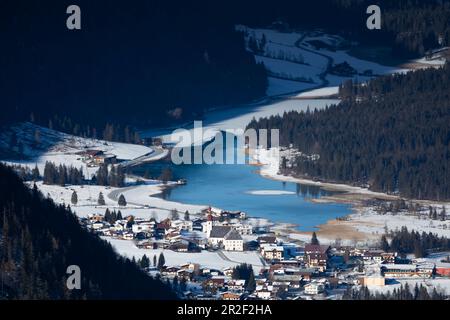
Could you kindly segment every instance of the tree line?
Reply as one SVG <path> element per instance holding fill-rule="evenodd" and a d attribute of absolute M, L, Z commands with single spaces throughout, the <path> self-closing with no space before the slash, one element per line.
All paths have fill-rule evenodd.
<path fill-rule="evenodd" d="M 405 285 L 401 284 L 400 288 L 395 288 L 391 291 L 384 293 L 376 291 L 372 292 L 365 286 L 358 288 L 354 288 L 348 287 L 343 296 L 343 300 L 445 300 L 449 298 L 445 293 L 438 291 L 435 287 L 430 293 L 426 287 L 422 284 L 418 285 L 417 282 L 412 290 L 409 284 L 405 282 Z"/>
<path fill-rule="evenodd" d="M 81 185 L 87 183 L 82 168 L 78 169 L 72 166 L 67 166 L 64 164 L 57 165 L 53 162 L 47 161 L 44 168 L 42 179 L 44 184 L 65 186 L 66 184 L 77 185 Z M 90 179 L 90 183 L 103 186 L 122 187 L 125 185 L 125 170 L 119 165 L 111 165 L 109 170 L 107 164 L 101 164 L 95 175 Z M 41 177 L 37 166 L 32 170 L 19 166 L 17 169 L 24 180 L 31 180 L 38 181 Z"/>
<path fill-rule="evenodd" d="M 413 231 L 415 230 L 410 231 L 404 226 L 399 230 L 393 231 L 381 237 L 381 248 L 387 252 L 397 252 L 404 257 L 407 254 L 414 254 L 416 258 L 421 258 L 426 256 L 430 250 L 445 251 L 450 249 L 450 239 L 442 236 L 441 237 L 436 234 L 423 232 Z M 390 239 L 390 244 L 388 240 L 388 239 Z"/>
<path fill-rule="evenodd" d="M 320 110 L 301 112 L 292 111 L 282 115 L 252 121 L 248 127 L 258 129 L 280 128 L 280 145 L 287 146 L 292 145 L 304 154 L 294 159 L 290 168 L 287 159 L 282 159 L 280 171 L 286 174 L 291 174 L 314 179 L 319 179 L 361 185 L 369 185 L 371 190 L 392 193 L 398 193 L 409 198 L 441 200 L 450 199 L 450 187 L 448 181 L 450 162 L 450 90 L 450 65 L 446 64 L 443 68 L 422 70 L 402 74 L 380 77 L 362 85 L 348 82 L 341 86 L 340 95 L 343 100 L 339 105 L 332 105 Z"/>
<path fill-rule="evenodd" d="M 82 168 L 78 169 L 72 166 L 67 166 L 64 164 L 57 165 L 53 162 L 47 161 L 44 168 L 43 177 L 43 184 L 65 186 L 66 184 L 79 185 L 83 184 L 85 179 Z"/>
<path fill-rule="evenodd" d="M 92 177 L 91 181 L 95 184 L 103 186 L 122 187 L 125 185 L 125 172 L 123 167 L 119 165 L 114 165 L 110 166 L 110 170 L 108 170 L 108 165 L 104 164 L 101 164 L 98 169 L 96 174 Z"/>

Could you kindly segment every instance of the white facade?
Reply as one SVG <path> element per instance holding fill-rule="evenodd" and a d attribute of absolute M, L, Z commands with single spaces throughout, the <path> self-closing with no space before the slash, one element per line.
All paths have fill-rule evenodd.
<path fill-rule="evenodd" d="M 192 231 L 193 229 L 193 222 L 189 220 L 175 220 L 171 222 L 171 227 L 182 230 L 188 231 Z"/>
<path fill-rule="evenodd" d="M 224 240 L 224 247 L 226 251 L 243 251 L 243 241 L 242 239 L 240 240 Z"/>
<path fill-rule="evenodd" d="M 306 285 L 305 285 L 304 289 L 306 294 L 316 295 L 324 291 L 324 285 L 320 283 L 310 283 Z"/>
<path fill-rule="evenodd" d="M 237 224 L 233 225 L 234 229 L 241 235 L 250 235 L 253 233 L 252 226 L 248 224 Z"/>
<path fill-rule="evenodd" d="M 133 224 L 132 227 L 132 231 L 133 233 L 146 232 L 151 230 L 152 228 L 152 226 L 148 224 Z"/>
<path fill-rule="evenodd" d="M 203 223 L 203 231 L 209 238 L 213 225 L 213 221 L 209 221 L 209 220 Z"/>

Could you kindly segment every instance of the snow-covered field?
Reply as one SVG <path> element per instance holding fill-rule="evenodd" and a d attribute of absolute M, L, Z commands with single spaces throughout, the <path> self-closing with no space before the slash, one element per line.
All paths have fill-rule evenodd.
<path fill-rule="evenodd" d="M 301 94 L 296 95 L 296 97 L 303 98 L 322 97 L 330 96 L 333 95 L 337 95 L 339 91 L 339 86 L 334 86 L 336 87 L 328 87 L 316 89 L 300 93 Z"/>
<path fill-rule="evenodd" d="M 404 213 L 392 215 L 392 214 L 381 215 L 374 211 L 374 209 L 369 207 L 358 210 L 358 213 L 350 215 L 350 222 L 357 230 L 367 234 L 380 235 L 384 233 L 386 228 L 389 230 L 398 230 L 405 225 L 408 229 L 417 231 L 421 233 L 424 232 L 431 233 L 450 238 L 450 220 L 444 221 L 432 220 L 425 216 L 421 217 L 411 215 L 407 215 Z M 447 213 L 450 208 L 450 204 L 445 204 Z M 442 206 L 437 206 L 438 211 Z"/>
<path fill-rule="evenodd" d="M 446 294 L 450 294 L 450 279 L 446 278 L 435 278 L 433 279 L 400 279 L 395 281 L 395 283 L 385 285 L 381 287 L 379 286 L 368 286 L 369 290 L 374 292 L 385 293 L 391 292 L 395 289 L 399 289 L 401 285 L 405 286 L 406 282 L 412 291 L 417 283 L 418 286 L 422 285 L 427 288 L 430 293 L 432 292 L 435 287 L 438 292 L 445 292 Z"/>
<path fill-rule="evenodd" d="M 236 30 L 243 32 L 245 37 L 248 48 L 251 39 L 261 44 L 264 36 L 266 40 L 264 48 L 254 56 L 257 62 L 263 62 L 270 74 L 273 74 L 284 79 L 310 79 L 314 83 L 318 85 L 337 86 L 347 79 L 353 79 L 360 82 L 370 80 L 369 76 L 362 76 L 363 73 L 369 71 L 374 75 L 381 75 L 407 71 L 407 69 L 396 68 L 357 58 L 349 54 L 347 50 L 340 49 L 340 45 L 345 41 L 341 37 L 320 32 L 315 31 L 287 32 L 283 32 L 271 29 L 256 29 L 241 25 L 237 25 Z M 341 77 L 327 73 L 328 69 L 331 65 L 339 64 L 346 61 L 350 66 L 356 70 L 357 74 L 351 77 Z M 267 91 L 268 95 L 284 94 L 293 92 L 293 90 L 284 90 L 283 86 L 271 87 L 269 82 L 269 87 Z M 335 49 L 323 48 L 319 49 L 311 45 L 311 41 L 318 41 L 326 44 Z"/>
<path fill-rule="evenodd" d="M 156 197 L 156 194 L 161 193 L 161 188 L 165 186 L 161 182 L 156 182 L 145 185 L 132 186 L 121 188 L 117 188 L 89 185 L 78 186 L 74 185 L 63 187 L 56 185 L 46 185 L 41 182 L 35 184 L 44 195 L 49 195 L 56 203 L 70 205 L 73 211 L 80 217 L 85 217 L 89 214 L 99 213 L 103 214 L 106 208 L 120 210 L 124 216 L 131 215 L 142 218 L 150 218 L 156 214 L 159 221 L 168 217 L 171 210 L 176 210 L 183 213 L 187 210 L 192 214 L 199 213 L 208 206 L 192 205 L 169 201 Z M 125 196 L 127 203 L 127 207 L 119 207 L 117 200 L 121 193 Z M 102 191 L 106 204 L 102 206 L 97 205 L 98 196 Z M 74 190 L 77 194 L 78 202 L 75 206 L 71 204 L 71 197 Z"/>
<path fill-rule="evenodd" d="M 154 255 L 158 256 L 162 251 L 165 258 L 166 265 L 171 266 L 178 266 L 187 263 L 198 263 L 203 267 L 205 267 L 222 270 L 226 268 L 233 267 L 241 263 L 248 263 L 253 265 L 254 272 L 259 272 L 263 266 L 256 252 L 223 252 L 223 256 L 216 252 L 202 251 L 198 253 L 189 253 L 175 252 L 170 250 L 156 249 L 140 249 L 136 247 L 132 241 L 107 238 L 103 238 L 110 242 L 118 253 L 127 257 L 132 258 L 133 256 L 137 259 L 141 258 L 145 253 L 151 260 Z"/>
<path fill-rule="evenodd" d="M 63 164 L 83 169 L 84 174 L 88 178 L 94 174 L 98 169 L 97 167 L 88 168 L 77 153 L 87 149 L 93 149 L 100 150 L 109 154 L 116 155 L 118 160 L 131 160 L 154 153 L 153 149 L 142 145 L 130 144 L 85 138 L 64 133 L 46 128 L 30 123 L 22 123 L 13 127 L 9 130 L 0 134 L 0 147 L 6 149 L 10 148 L 8 144 L 11 139 L 12 132 L 16 133 L 18 142 L 23 146 L 23 154 L 28 158 L 24 160 L 1 159 L 6 163 L 23 165 L 33 168 L 37 165 L 42 175 L 46 161 L 51 161 L 58 165 Z"/>
<path fill-rule="evenodd" d="M 279 101 L 269 98 L 261 102 L 207 112 L 203 120 L 204 135 L 190 127 L 190 134 L 193 138 L 192 144 L 198 145 L 206 141 L 212 140 L 218 131 L 242 129 L 254 118 L 268 117 L 290 111 L 305 111 L 307 107 L 319 109 L 331 104 L 339 103 L 339 100 L 315 100 L 311 98 L 324 97 L 337 94 L 339 85 L 346 80 L 365 81 L 371 78 L 367 76 L 357 75 L 350 77 L 341 77 L 327 73 L 330 65 L 347 61 L 359 74 L 370 69 L 374 75 L 402 72 L 407 70 L 384 66 L 373 62 L 359 59 L 349 55 L 347 51 L 339 50 L 333 51 L 322 49 L 316 51 L 307 41 L 320 39 L 325 42 L 336 46 L 343 41 L 340 37 L 316 32 L 293 32 L 285 33 L 270 29 L 253 29 L 239 24 L 235 29 L 244 32 L 247 43 L 251 37 L 260 42 L 264 34 L 267 41 L 263 51 L 255 55 L 255 59 L 259 62 L 263 62 L 269 73 L 268 81 L 267 96 L 271 97 L 283 95 L 301 98 L 301 100 L 289 99 Z M 141 136 L 148 137 L 159 136 L 165 143 L 177 143 L 171 139 L 172 130 L 162 130 L 149 130 L 141 132 Z"/>
<path fill-rule="evenodd" d="M 257 119 L 274 115 L 281 115 L 285 112 L 294 111 L 305 111 L 309 108 L 312 110 L 317 109 L 321 109 L 333 104 L 339 103 L 338 99 L 319 99 L 321 100 L 307 99 L 298 100 L 292 99 L 270 102 L 260 105 L 241 107 L 230 109 L 214 111 L 206 114 L 202 126 L 203 130 L 193 128 L 189 129 L 189 133 L 192 138 L 192 144 L 197 145 L 214 138 L 218 131 L 226 131 L 239 129 L 243 130 L 253 118 Z M 168 132 L 159 136 L 165 143 L 173 143 L 170 129 Z M 154 136 L 154 131 L 150 130 L 141 133 L 141 136 Z"/>

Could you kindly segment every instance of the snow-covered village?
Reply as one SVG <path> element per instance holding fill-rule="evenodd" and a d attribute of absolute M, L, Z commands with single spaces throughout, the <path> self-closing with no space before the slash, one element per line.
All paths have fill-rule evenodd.
<path fill-rule="evenodd" d="M 319 24 L 302 11 L 302 23 L 291 10 L 256 9 L 266 13 L 245 20 L 247 9 L 225 11 L 229 18 L 217 19 L 215 10 L 183 8 L 178 11 L 164 4 L 149 18 L 149 7 L 110 9 L 111 21 L 125 18 L 134 27 L 113 26 L 101 28 L 87 18 L 89 28 L 99 27 L 98 36 L 87 32 L 60 45 L 74 65 L 72 76 L 63 75 L 62 53 L 51 54 L 32 37 L 33 28 L 24 28 L 23 38 L 12 39 L 19 51 L 26 42 L 30 52 L 45 52 L 31 59 L 12 52 L 3 61 L 22 59 L 20 72 L 31 76 L 18 79 L 15 87 L 0 76 L 0 89 L 8 95 L 0 120 L 0 300 L 43 299 L 115 300 L 119 299 L 192 301 L 205 300 L 263 301 L 276 300 L 450 300 L 450 225 L 449 140 L 450 31 L 445 23 L 450 4 L 428 4 L 414 8 L 408 4 L 387 6 L 389 24 L 372 39 L 368 21 L 361 31 L 348 21 Z M 335 10 L 348 19 L 362 4 L 335 1 Z M 79 270 L 82 276 L 70 283 L 67 270 Z M 22 9 L 17 8 L 9 24 L 14 27 Z M 436 24 L 412 23 L 416 16 Z M 70 41 L 75 41 L 79 48 L 70 56 Z M 7 75 L 11 64 L 0 62 Z M 321 0 L 310 11 L 319 13 Z M 102 58 L 94 58 L 87 52 L 98 52 Z M 168 22 L 174 14 L 177 26 Z"/>
<path fill-rule="evenodd" d="M 450 288 L 450 247 L 447 238 L 450 231 L 449 205 L 424 202 L 410 202 L 394 196 L 386 197 L 362 188 L 342 187 L 344 191 L 334 196 L 341 196 L 346 201 L 356 194 L 362 198 L 355 212 L 327 223 L 335 225 L 332 233 L 324 225 L 315 232 L 303 232 L 296 230 L 295 226 L 248 214 L 242 211 L 229 211 L 210 206 L 191 205 L 167 200 L 159 196 L 166 190 L 190 184 L 188 180 L 174 179 L 171 173 L 164 169 L 157 177 L 140 177 L 127 172 L 128 165 L 158 161 L 170 155 L 169 148 L 162 146 L 149 146 L 113 143 L 67 135 L 28 123 L 12 128 L 1 141 L 8 141 L 13 137 L 23 142 L 22 149 L 30 154 L 37 152 L 34 140 L 38 137 L 42 146 L 53 145 L 50 150 L 35 163 L 27 162 L 14 163 L 14 167 L 31 188 L 37 187 L 42 193 L 57 203 L 69 206 L 77 216 L 83 228 L 109 242 L 118 253 L 131 259 L 144 271 L 169 283 L 182 299 L 266 300 L 287 299 L 340 299 L 363 294 L 357 288 L 366 287 L 374 294 L 394 294 L 408 288 L 428 299 L 446 294 Z M 278 169 L 280 160 L 273 158 L 273 152 L 261 149 L 254 152 L 254 160 L 259 162 L 260 174 L 279 179 Z M 281 158 L 289 159 L 298 152 L 292 149 L 283 149 L 276 154 Z M 271 190 L 253 191 L 256 198 L 284 192 Z M 309 201 L 341 201 L 328 196 Z"/>

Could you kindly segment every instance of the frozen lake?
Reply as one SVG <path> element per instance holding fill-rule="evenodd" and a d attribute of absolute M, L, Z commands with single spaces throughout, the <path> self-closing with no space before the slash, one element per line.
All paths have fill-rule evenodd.
<path fill-rule="evenodd" d="M 316 186 L 309 186 L 288 182 L 286 183 L 265 178 L 257 173 L 258 167 L 246 164 L 222 165 L 175 165 L 170 162 L 148 163 L 134 169 L 134 173 L 142 175 L 148 170 L 151 175 L 158 175 L 162 169 L 168 167 L 172 169 L 175 178 L 187 178 L 187 184 L 166 190 L 161 196 L 168 200 L 184 203 L 202 205 L 209 205 L 227 210 L 240 210 L 246 212 L 249 216 L 266 218 L 274 222 L 280 222 L 298 224 L 298 229 L 307 231 L 314 230 L 316 226 L 336 217 L 343 216 L 350 213 L 350 206 L 342 204 L 326 203 L 314 203 L 309 200 L 330 194 Z"/>

